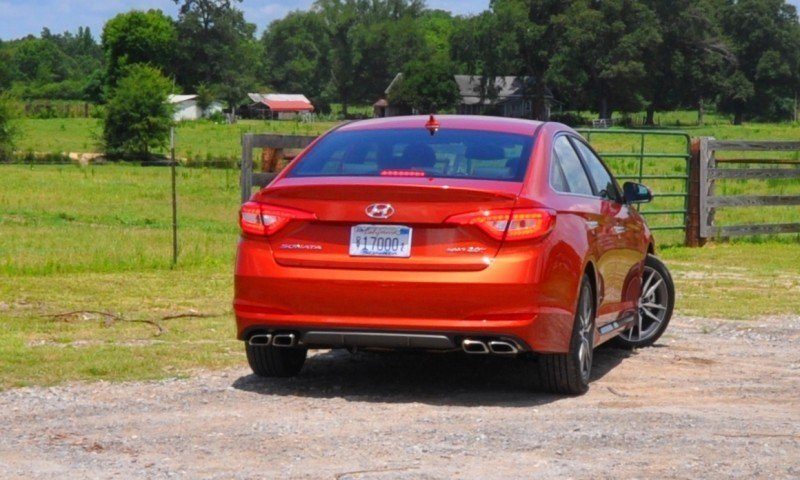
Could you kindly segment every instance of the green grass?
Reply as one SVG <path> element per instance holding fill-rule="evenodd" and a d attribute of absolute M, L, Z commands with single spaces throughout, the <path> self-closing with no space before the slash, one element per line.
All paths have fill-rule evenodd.
<path fill-rule="evenodd" d="M 663 249 L 658 253 L 666 260 L 675 280 L 677 295 L 676 312 L 680 315 L 685 315 L 725 319 L 750 319 L 766 315 L 798 314 L 800 310 L 800 240 L 792 242 L 780 243 L 775 241 L 756 243 L 748 242 L 712 244 L 696 249 L 673 247 Z"/>
<path fill-rule="evenodd" d="M 185 375 L 198 368 L 215 368 L 242 363 L 241 345 L 235 341 L 231 309 L 232 267 L 237 237 L 236 218 L 238 191 L 235 173 L 227 170 L 181 169 L 179 173 L 180 265 L 171 269 L 171 218 L 168 169 L 115 165 L 80 167 L 69 165 L 36 167 L 1 165 L 0 176 L 0 388 L 32 384 L 50 384 L 73 379 L 133 379 Z M 75 310 L 95 310 L 115 313 L 130 321 L 107 322 L 98 316 L 55 319 L 46 316 Z M 165 315 L 198 311 L 211 317 L 159 320 Z M 156 320 L 166 331 L 160 336 L 156 327 L 136 320 Z"/>
<path fill-rule="evenodd" d="M 241 136 L 245 133 L 275 133 L 297 135 L 318 135 L 335 126 L 338 122 L 324 122 L 306 123 L 295 121 L 270 121 L 244 120 L 232 125 L 218 124 L 208 121 L 182 122 L 176 127 L 176 156 L 193 161 L 212 159 L 237 159 L 241 157 Z M 102 130 L 102 121 L 97 119 L 71 118 L 57 119 L 22 119 L 18 121 L 20 135 L 16 143 L 17 150 L 25 152 L 29 151 L 45 153 L 60 152 L 101 152 L 100 141 Z"/>

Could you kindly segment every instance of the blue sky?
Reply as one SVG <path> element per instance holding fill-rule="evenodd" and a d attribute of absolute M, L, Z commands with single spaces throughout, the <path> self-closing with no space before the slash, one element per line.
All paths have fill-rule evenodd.
<path fill-rule="evenodd" d="M 105 21 L 118 13 L 135 8 L 142 9 L 159 8 L 173 15 L 177 8 L 172 0 L 0 0 L 0 39 L 6 40 L 39 33 L 46 26 L 58 33 L 68 30 L 73 31 L 79 26 L 89 26 L 97 37 Z M 307 9 L 313 0 L 244 0 L 240 7 L 244 10 L 247 19 L 258 25 L 260 31 L 272 20 L 283 17 L 287 12 L 296 9 Z M 458 14 L 477 13 L 487 8 L 489 0 L 427 0 L 428 7 L 449 10 Z M 790 0 L 795 6 L 800 6 L 800 0 Z"/>
<path fill-rule="evenodd" d="M 56 34 L 67 30 L 74 31 L 79 26 L 89 26 L 96 37 L 98 37 L 106 20 L 118 13 L 133 9 L 142 9 L 157 8 L 174 15 L 177 9 L 173 0 L 0 0 L 0 39 L 6 40 L 21 37 L 32 33 L 38 35 L 45 26 Z M 258 25 L 260 32 L 270 21 L 282 17 L 291 10 L 308 8 L 314 0 L 244 0 L 240 7 L 249 21 Z M 489 0 L 427 0 L 428 7 L 449 10 L 459 14 L 478 13 L 488 7 Z"/>

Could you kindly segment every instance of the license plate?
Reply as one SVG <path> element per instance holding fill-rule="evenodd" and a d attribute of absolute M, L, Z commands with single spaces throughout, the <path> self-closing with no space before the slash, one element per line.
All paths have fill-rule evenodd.
<path fill-rule="evenodd" d="M 399 225 L 379 225 L 362 224 L 351 227 L 349 255 L 356 256 L 399 257 L 404 258 L 410 257 L 412 231 L 410 227 Z"/>

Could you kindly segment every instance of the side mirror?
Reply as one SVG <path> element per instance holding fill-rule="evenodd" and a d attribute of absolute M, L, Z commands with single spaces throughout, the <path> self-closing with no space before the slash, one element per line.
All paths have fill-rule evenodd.
<path fill-rule="evenodd" d="M 628 204 L 641 203 L 646 203 L 651 201 L 653 197 L 652 193 L 649 188 L 641 184 L 633 182 L 625 182 L 623 186 L 624 201 Z"/>

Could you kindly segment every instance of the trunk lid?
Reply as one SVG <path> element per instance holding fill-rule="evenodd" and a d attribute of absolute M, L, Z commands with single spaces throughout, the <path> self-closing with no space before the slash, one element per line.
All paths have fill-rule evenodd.
<path fill-rule="evenodd" d="M 312 178 L 283 178 L 257 194 L 254 200 L 272 205 L 298 209 L 315 214 L 316 220 L 294 221 L 268 238 L 278 264 L 287 266 L 318 268 L 454 271 L 482 270 L 498 252 L 502 242 L 491 237 L 474 225 L 456 225 L 445 222 L 451 216 L 471 212 L 514 207 L 522 183 L 502 181 L 485 181 L 429 178 L 371 178 L 367 181 L 354 177 L 316 177 Z M 364 225 L 399 225 L 411 228 L 411 245 L 408 257 L 352 256 L 350 245 L 353 226 Z M 375 204 L 391 206 L 392 214 L 387 218 L 370 218 L 366 208 Z"/>

